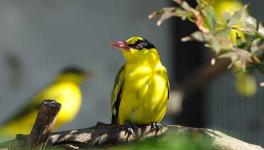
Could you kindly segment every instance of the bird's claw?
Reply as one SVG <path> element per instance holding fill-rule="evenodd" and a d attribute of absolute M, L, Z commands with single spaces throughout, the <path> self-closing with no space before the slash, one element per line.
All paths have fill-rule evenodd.
<path fill-rule="evenodd" d="M 125 126 L 126 132 L 125 134 L 127 134 L 127 141 L 130 135 L 134 135 L 135 136 L 136 135 L 134 131 L 134 130 L 136 127 L 136 126 L 132 124 L 127 122 L 126 124 L 125 122 Z M 133 128 L 134 128 L 134 129 L 133 130 Z"/>
<path fill-rule="evenodd" d="M 157 134 L 160 130 L 161 132 L 163 127 L 162 124 L 158 123 L 152 123 L 151 125 L 151 129 L 156 131 Z"/>

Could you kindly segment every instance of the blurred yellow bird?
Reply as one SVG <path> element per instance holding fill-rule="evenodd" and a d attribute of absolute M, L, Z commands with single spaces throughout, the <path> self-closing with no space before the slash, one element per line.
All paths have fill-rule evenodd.
<path fill-rule="evenodd" d="M 150 42 L 145 39 L 141 37 L 132 37 L 125 41 L 119 41 L 115 42 L 112 46 L 116 48 L 120 49 L 125 59 L 125 64 L 121 68 L 116 78 L 114 88 L 112 94 L 111 106 L 112 114 L 112 122 L 121 125 L 129 125 L 128 128 L 132 125 L 156 125 L 152 127 L 157 127 L 159 122 L 163 119 L 166 111 L 166 105 L 169 95 L 169 83 L 166 68 L 162 65 L 157 49 Z"/>
<path fill-rule="evenodd" d="M 85 81 L 86 77 L 86 73 L 82 70 L 78 68 L 74 67 L 70 67 L 61 71 L 55 80 L 51 84 L 44 88 L 31 98 L 29 103 L 12 116 L 0 126 L 0 135 L 6 137 L 12 137 L 17 134 L 29 134 L 33 126 L 38 111 L 38 107 L 43 100 L 55 100 L 61 104 L 62 106 L 57 118 L 56 125 L 55 123 L 55 128 L 61 127 L 63 125 L 69 122 L 75 118 L 80 109 L 82 98 L 81 91 L 79 85 Z"/>

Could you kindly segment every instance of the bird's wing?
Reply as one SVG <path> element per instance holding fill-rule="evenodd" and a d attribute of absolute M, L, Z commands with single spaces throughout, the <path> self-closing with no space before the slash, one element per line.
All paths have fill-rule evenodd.
<path fill-rule="evenodd" d="M 5 120 L 5 121 L 0 124 L 4 125 L 7 124 L 15 120 L 22 118 L 35 111 L 39 108 L 39 103 L 28 103 L 25 105 L 16 112 L 11 116 Z"/>
<path fill-rule="evenodd" d="M 37 92 L 40 94 L 33 96 L 33 98 L 27 101 L 29 103 L 27 103 L 23 106 L 16 112 L 11 116 L 3 122 L 0 124 L 4 125 L 9 123 L 18 119 L 20 119 L 27 116 L 35 111 L 37 111 L 39 109 L 40 105 L 40 101 L 45 99 L 42 98 L 44 98 L 46 94 L 46 90 L 42 90 L 44 91 Z"/>
<path fill-rule="evenodd" d="M 125 65 L 123 65 L 120 69 L 115 79 L 115 82 L 114 87 L 112 93 L 111 105 L 112 115 L 112 123 L 117 123 L 117 119 L 119 110 L 119 106 L 121 101 L 122 90 L 123 92 L 124 79 Z"/>
<path fill-rule="evenodd" d="M 167 89 L 168 91 L 167 98 L 169 101 L 170 93 L 170 85 L 168 75 L 167 76 Z M 167 70 L 166 73 L 167 75 Z"/>

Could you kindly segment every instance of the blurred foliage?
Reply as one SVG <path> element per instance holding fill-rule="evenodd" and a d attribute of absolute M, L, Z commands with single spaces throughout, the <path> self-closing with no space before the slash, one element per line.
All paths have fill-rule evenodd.
<path fill-rule="evenodd" d="M 212 50 L 213 57 L 211 62 L 213 66 L 216 58 L 231 58 L 231 64 L 227 67 L 232 69 L 235 74 L 237 91 L 243 95 L 248 96 L 254 95 L 256 92 L 256 82 L 254 76 L 251 75 L 252 71 L 257 70 L 264 74 L 264 28 L 256 19 L 248 14 L 247 9 L 247 5 L 243 5 L 240 1 L 236 0 L 197 0 L 198 5 L 194 8 L 189 5 L 185 0 L 172 0 L 179 5 L 175 7 L 166 7 L 152 13 L 149 17 L 150 19 L 158 17 L 157 26 L 161 25 L 164 21 L 172 17 L 179 17 L 184 20 L 188 20 L 197 26 L 198 30 L 187 37 L 183 37 L 181 41 L 188 41 L 195 40 L 203 43 Z"/>
<path fill-rule="evenodd" d="M 212 144 L 208 137 L 208 139 L 203 137 L 199 137 L 199 136 L 195 137 L 188 135 L 179 135 L 172 133 L 171 132 L 168 136 L 167 134 L 160 136 L 151 138 L 144 140 L 140 142 L 132 142 L 107 146 L 92 147 L 82 148 L 80 149 L 87 150 L 85 149 L 94 150 L 102 150 L 100 149 L 109 150 L 212 150 L 216 149 L 212 146 Z M 52 147 L 47 147 L 44 149 L 51 150 L 62 150 L 66 148 L 64 148 L 59 146 L 54 148 Z"/>
<path fill-rule="evenodd" d="M 214 139 L 211 137 L 205 134 L 199 134 L 201 133 L 196 134 L 196 132 L 186 132 L 186 130 L 182 130 L 182 135 L 181 133 L 180 135 L 178 130 L 172 130 L 169 132 L 167 132 L 162 135 L 153 137 L 140 141 L 123 143 L 124 144 L 112 144 L 112 145 L 108 143 L 106 146 L 101 146 L 83 147 L 79 149 L 86 150 L 102 150 L 100 149 L 109 150 L 212 150 L 216 149 L 213 145 L 212 143 Z M 17 139 L 21 141 L 10 141 L 12 144 L 9 143 L 0 145 L 0 149 L 10 144 L 13 149 L 15 145 L 20 145 L 17 149 L 17 150 L 21 149 L 25 149 L 22 147 L 27 147 L 27 139 L 23 137 L 24 138 Z M 70 144 L 65 145 L 62 143 L 61 142 L 64 146 L 59 145 L 47 146 L 46 145 L 45 150 L 58 150 L 73 149 L 78 148 L 70 145 Z"/>
<path fill-rule="evenodd" d="M 170 135 L 161 136 L 152 138 L 139 142 L 132 142 L 125 144 L 121 144 L 113 146 L 108 147 L 96 148 L 92 148 L 95 150 L 101 149 L 116 150 L 121 150 L 119 149 L 126 150 L 150 150 L 148 149 L 155 150 L 213 150 L 212 144 L 210 143 L 209 139 L 197 137 L 193 137 L 185 135 L 182 135 L 182 136 L 170 134 Z"/>

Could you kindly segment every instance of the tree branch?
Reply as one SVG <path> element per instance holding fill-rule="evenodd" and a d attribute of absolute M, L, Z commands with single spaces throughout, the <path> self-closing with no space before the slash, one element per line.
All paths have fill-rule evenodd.
<path fill-rule="evenodd" d="M 44 146 L 45 148 L 45 144 L 52 130 L 56 120 L 57 116 L 58 113 L 62 105 L 53 100 L 44 100 L 41 104 L 36 120 L 34 125 L 29 136 L 30 144 L 30 149 L 43 149 Z"/>
<path fill-rule="evenodd" d="M 231 60 L 227 58 L 224 58 L 220 59 L 216 59 L 216 63 L 214 65 L 208 64 L 202 66 L 193 72 L 188 76 L 173 89 L 171 90 L 170 95 L 170 99 L 168 102 L 166 115 L 170 116 L 174 116 L 180 112 L 182 108 L 181 107 L 182 104 L 185 97 L 205 87 L 212 81 L 224 73 L 227 69 L 231 62 Z"/>
<path fill-rule="evenodd" d="M 141 141 L 145 139 L 157 136 L 164 138 L 171 135 L 177 135 L 181 136 L 188 135 L 194 140 L 198 138 L 202 139 L 209 139 L 211 145 L 215 148 L 221 150 L 257 150 L 264 150 L 261 146 L 250 144 L 245 142 L 229 136 L 223 133 L 216 130 L 207 129 L 201 128 L 193 128 L 176 125 L 168 125 L 162 128 L 162 130 L 158 132 L 151 130 L 151 127 L 149 126 L 140 127 L 135 130 L 135 135 L 127 135 L 124 126 L 98 123 L 97 125 L 89 128 L 82 129 L 57 132 L 52 133 L 48 140 L 47 145 L 53 147 L 59 147 L 63 146 L 68 148 L 75 149 L 87 147 L 102 146 L 116 146 L 113 144 L 117 144 L 124 143 L 134 141 Z M 3 148 L 10 149 L 14 150 L 14 148 L 17 143 L 21 143 L 21 135 L 20 137 L 12 141 L 7 142 L 0 145 Z M 12 145 L 12 148 L 9 146 Z M 23 137 L 27 137 L 26 135 Z M 2 146 L 5 145 L 5 147 Z"/>
<path fill-rule="evenodd" d="M 204 66 L 199 68 L 195 71 L 182 82 L 178 87 L 180 89 L 186 94 L 192 93 L 192 92 L 202 88 L 208 84 L 211 81 L 224 73 L 231 62 L 230 59 L 224 58 L 226 59 L 217 59 L 216 64 L 214 65 L 208 64 Z"/>
<path fill-rule="evenodd" d="M 45 148 L 45 145 L 47 141 L 55 123 L 57 115 L 62 105 L 53 100 L 43 100 L 41 104 L 39 110 L 36 120 L 32 129 L 30 135 L 23 135 L 19 134 L 17 135 L 15 140 L 12 140 L 5 143 L 0 144 L 0 150 L 23 150 L 27 149 L 34 150 L 41 150 Z"/>
<path fill-rule="evenodd" d="M 261 146 L 250 144 L 240 140 L 236 139 L 218 131 L 214 130 L 199 128 L 193 128 L 176 125 L 168 125 L 162 128 L 162 130 L 158 132 L 152 130 L 150 126 L 140 127 L 134 132 L 137 134 L 128 136 L 124 127 L 125 126 L 120 126 L 100 123 L 96 125 L 96 126 L 84 129 L 66 131 L 54 133 L 51 135 L 48 141 L 48 145 L 62 145 L 69 144 L 75 147 L 85 147 L 109 145 L 124 143 L 128 141 L 141 141 L 147 138 L 153 137 L 161 135 L 165 136 L 170 135 L 191 135 L 192 138 L 196 138 L 198 137 L 203 139 L 208 138 L 213 146 L 218 149 L 223 150 L 229 149 L 230 150 L 248 150 L 252 149 L 257 150 L 264 150 Z"/>
<path fill-rule="evenodd" d="M 250 144 L 227 135 L 218 131 L 209 129 L 199 128 L 193 128 L 176 125 L 169 125 L 165 126 L 159 131 L 154 130 L 149 126 L 137 126 L 134 130 L 134 134 L 129 135 L 126 131 L 126 127 L 117 125 L 100 123 L 94 126 L 89 128 L 65 131 L 60 132 L 56 132 L 49 134 L 55 122 L 56 116 L 60 108 L 59 104 L 53 101 L 46 101 L 43 102 L 34 126 L 30 135 L 18 135 L 15 140 L 10 141 L 0 144 L 0 150 L 12 150 L 35 149 L 41 149 L 45 148 L 45 143 L 49 147 L 66 147 L 69 149 L 77 149 L 86 147 L 107 146 L 115 146 L 121 143 L 141 141 L 145 139 L 154 137 L 159 136 L 160 139 L 164 138 L 165 139 L 171 136 L 187 136 L 191 138 L 191 141 L 203 141 L 207 140 L 212 147 L 221 150 L 264 150 L 261 146 Z"/>

